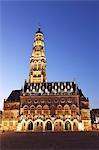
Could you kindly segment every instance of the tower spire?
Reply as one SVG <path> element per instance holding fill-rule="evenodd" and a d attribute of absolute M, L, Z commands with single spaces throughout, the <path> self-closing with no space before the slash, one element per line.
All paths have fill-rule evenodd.
<path fill-rule="evenodd" d="M 39 22 L 37 29 L 38 28 L 36 33 L 42 33 L 43 34 L 41 30 L 41 26 Z"/>
<path fill-rule="evenodd" d="M 39 22 L 38 27 L 38 31 L 42 30 L 41 29 L 41 26 Z"/>

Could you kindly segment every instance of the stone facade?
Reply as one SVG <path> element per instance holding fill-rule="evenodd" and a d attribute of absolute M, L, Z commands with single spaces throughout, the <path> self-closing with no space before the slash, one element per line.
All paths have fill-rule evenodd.
<path fill-rule="evenodd" d="M 2 117 L 2 130 L 15 131 L 68 131 L 72 131 L 79 130 L 77 131 L 91 130 L 91 120 L 90 115 L 89 102 L 88 98 L 85 97 L 82 92 L 78 87 L 75 81 L 65 82 L 49 82 L 47 81 L 46 72 L 46 59 L 44 49 L 44 39 L 43 34 L 39 28 L 35 35 L 34 44 L 33 48 L 32 55 L 30 58 L 30 69 L 29 78 L 26 82 L 25 80 L 24 86 L 21 90 L 17 90 L 13 91 L 12 92 L 8 98 L 4 101 L 4 109 Z"/>
<path fill-rule="evenodd" d="M 91 114 L 92 128 L 94 130 L 99 130 L 99 109 L 93 109 L 91 110 Z"/>

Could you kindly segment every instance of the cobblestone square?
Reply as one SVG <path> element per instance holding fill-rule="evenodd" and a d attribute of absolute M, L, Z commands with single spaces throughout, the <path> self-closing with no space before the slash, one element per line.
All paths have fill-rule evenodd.
<path fill-rule="evenodd" d="M 5 132 L 0 134 L 1 138 L 1 150 L 99 150 L 99 132 L 22 132 L 24 133 L 18 132 Z"/>

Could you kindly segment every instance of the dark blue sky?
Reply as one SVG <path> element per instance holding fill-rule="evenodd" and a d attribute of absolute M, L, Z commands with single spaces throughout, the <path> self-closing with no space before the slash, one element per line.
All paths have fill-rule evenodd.
<path fill-rule="evenodd" d="M 1 33 L 0 37 L 2 45 L 0 47 L 0 52 L 1 56 L 0 61 L 1 61 L 0 66 L 1 69 L 0 78 L 2 84 L 0 84 L 0 93 L 1 109 L 2 105 L 3 99 L 8 97 L 11 91 L 15 89 L 20 89 L 23 84 L 25 79 L 28 79 L 29 69 L 29 59 L 31 55 L 32 51 L 34 36 L 37 29 L 39 23 L 40 23 L 45 39 L 45 51 L 47 59 L 47 77 L 48 81 L 70 81 L 75 79 L 78 85 L 82 90 L 85 95 L 89 98 L 90 102 L 91 108 L 99 107 L 99 2 L 89 1 L 91 2 L 74 2 L 70 1 L 56 2 L 43 2 L 23 1 L 9 2 L 5 1 L 1 3 L 1 16 L 0 20 L 1 28 Z"/>

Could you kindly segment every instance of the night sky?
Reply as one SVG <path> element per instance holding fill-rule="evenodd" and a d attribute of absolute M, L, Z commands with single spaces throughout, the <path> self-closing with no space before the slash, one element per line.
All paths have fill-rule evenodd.
<path fill-rule="evenodd" d="M 97 1 L 79 1 L 81 2 L 73 1 L 57 1 L 52 2 L 52 1 L 47 2 L 43 1 L 20 1 L 13 2 L 9 1 L 4 1 L 0 2 L 0 8 L 1 12 L 0 21 L 1 28 L 0 29 L 0 42 L 1 40 L 0 49 L 0 109 L 2 109 L 4 97 L 5 99 L 8 97 L 12 90 L 19 89 L 24 85 L 24 80 L 28 78 L 30 66 L 29 59 L 32 53 L 33 44 L 35 33 L 37 30 L 39 24 L 41 25 L 41 29 L 44 34 L 45 42 L 45 52 L 47 59 L 47 79 L 49 82 L 56 81 L 71 81 L 75 79 L 77 83 L 79 88 L 81 88 L 85 96 L 89 98 L 91 108 L 99 108 L 99 2 Z"/>

